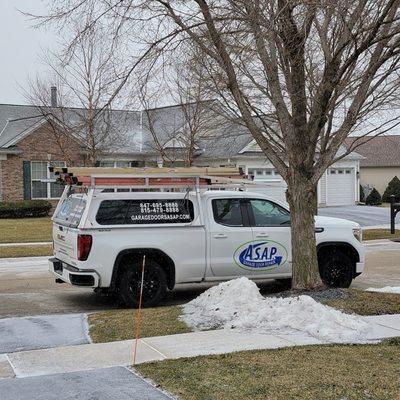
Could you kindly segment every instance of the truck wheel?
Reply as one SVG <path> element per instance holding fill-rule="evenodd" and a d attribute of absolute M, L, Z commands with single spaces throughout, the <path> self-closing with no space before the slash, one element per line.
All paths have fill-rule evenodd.
<path fill-rule="evenodd" d="M 319 265 L 320 275 L 323 283 L 329 287 L 348 288 L 351 284 L 353 277 L 353 270 L 354 268 L 352 260 L 345 254 L 341 250 L 334 250 L 326 251 L 319 258 Z"/>
<path fill-rule="evenodd" d="M 165 272 L 158 264 L 151 260 L 146 262 L 144 278 L 142 303 L 143 307 L 149 307 L 157 305 L 165 296 L 167 289 L 167 280 Z M 141 281 L 141 262 L 135 262 L 125 266 L 119 280 L 118 290 L 120 299 L 123 304 L 131 308 L 137 308 L 139 305 L 139 300 Z"/>

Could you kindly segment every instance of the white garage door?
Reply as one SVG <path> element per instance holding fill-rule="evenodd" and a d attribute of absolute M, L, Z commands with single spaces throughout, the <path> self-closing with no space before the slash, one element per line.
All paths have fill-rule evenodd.
<path fill-rule="evenodd" d="M 247 173 L 254 176 L 254 181 L 264 186 L 262 188 L 250 187 L 246 190 L 255 193 L 260 193 L 282 202 L 286 202 L 286 193 L 287 185 L 279 174 L 272 168 L 258 168 L 249 168 Z"/>
<path fill-rule="evenodd" d="M 350 168 L 332 168 L 328 170 L 327 183 L 327 206 L 344 205 L 351 205 L 355 204 L 355 182 L 354 169 Z"/>

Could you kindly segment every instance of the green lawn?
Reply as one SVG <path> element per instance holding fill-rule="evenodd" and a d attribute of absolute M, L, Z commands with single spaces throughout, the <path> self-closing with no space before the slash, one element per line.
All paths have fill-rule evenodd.
<path fill-rule="evenodd" d="M 12 219 L 0 219 L 0 243 L 37 242 L 52 241 L 52 222 L 49 217 L 44 217 L 42 218 L 34 218 Z"/>
<path fill-rule="evenodd" d="M 347 313 L 355 313 L 361 315 L 372 315 L 395 314 L 400 313 L 400 295 L 396 294 L 367 292 L 356 290 L 350 290 L 351 296 L 346 299 L 332 300 L 326 303 L 327 305 L 341 310 Z"/>
<path fill-rule="evenodd" d="M 244 399 L 261 400 L 307 400 L 311 399 L 338 400 L 358 400 L 365 399 L 384 400 L 400 398 L 400 343 L 397 339 L 383 344 L 373 345 L 343 345 L 298 347 L 269 350 L 240 352 L 223 355 L 177 359 L 138 365 L 134 368 L 146 378 L 150 379 L 162 388 L 184 400 L 240 400 Z"/>
<path fill-rule="evenodd" d="M 92 339 L 94 343 L 133 339 L 135 336 L 135 320 L 136 310 L 114 310 L 101 312 L 89 315 L 89 331 Z M 142 316 L 141 337 L 147 337 L 168 335 L 189 332 L 191 331 L 189 327 L 178 319 L 181 313 L 181 308 L 177 306 L 167 307 L 147 308 L 142 310 Z"/>
<path fill-rule="evenodd" d="M 48 256 L 52 255 L 52 245 L 34 245 L 30 246 L 10 246 L 4 247 L 0 246 L 0 258 L 26 257 L 43 256 Z"/>
<path fill-rule="evenodd" d="M 394 235 L 392 235 L 388 229 L 367 229 L 363 230 L 363 240 L 367 240 L 386 239 L 393 239 L 400 238 L 400 230 L 396 230 Z"/>

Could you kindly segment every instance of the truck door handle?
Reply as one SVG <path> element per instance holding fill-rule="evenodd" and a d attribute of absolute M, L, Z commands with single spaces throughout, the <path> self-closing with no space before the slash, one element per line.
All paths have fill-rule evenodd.
<path fill-rule="evenodd" d="M 219 239 L 223 238 L 227 238 L 227 235 L 225 234 L 219 233 L 221 234 L 214 234 L 214 238 Z"/>
<path fill-rule="evenodd" d="M 261 232 L 263 233 L 259 233 L 255 236 L 258 237 L 267 237 L 270 235 L 267 233 Z"/>

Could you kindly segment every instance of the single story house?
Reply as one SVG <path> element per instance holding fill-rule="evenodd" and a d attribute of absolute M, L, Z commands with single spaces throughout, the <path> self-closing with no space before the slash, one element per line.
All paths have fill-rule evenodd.
<path fill-rule="evenodd" d="M 364 157 L 360 161 L 360 183 L 368 192 L 375 187 L 382 196 L 390 181 L 396 176 L 400 178 L 400 135 L 383 135 L 375 137 L 371 140 L 367 138 L 358 139 L 361 144 L 355 151 Z M 351 146 L 356 138 L 352 137 L 347 139 L 346 145 Z"/>
<path fill-rule="evenodd" d="M 235 166 L 242 167 L 246 174 L 254 175 L 254 179 L 269 186 L 262 190 L 281 200 L 285 199 L 286 186 L 283 180 L 244 127 L 234 124 L 223 125 L 217 118 L 205 118 L 214 125 L 201 128 L 208 133 L 200 135 L 188 145 L 188 132 L 192 133 L 193 127 L 201 125 L 194 113 L 189 113 L 178 105 L 149 110 L 137 111 L 110 110 L 107 128 L 113 132 L 103 144 L 101 153 L 98 158 L 98 165 L 110 167 L 170 165 L 175 166 L 187 165 L 189 157 L 191 165 L 202 166 Z M 53 177 L 47 167 L 51 164 L 59 166 L 82 166 L 86 164 L 88 155 L 81 136 L 76 132 L 65 129 L 60 116 L 61 111 L 55 104 L 44 112 L 35 106 L 0 104 L 0 201 L 9 201 L 27 199 L 43 199 L 56 200 L 60 195 L 62 188 L 51 181 Z M 356 153 L 352 153 L 333 165 L 325 172 L 318 185 L 319 206 L 351 205 L 359 202 L 359 170 L 362 157 Z M 72 109 L 65 112 L 71 121 L 86 110 Z M 98 129 L 105 128 L 99 125 Z"/>

